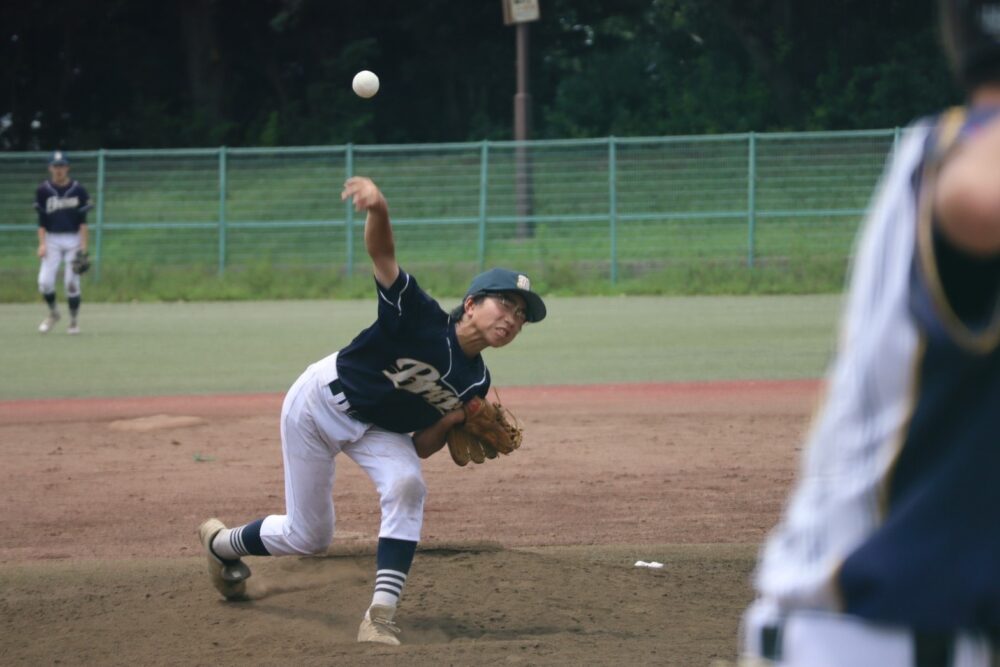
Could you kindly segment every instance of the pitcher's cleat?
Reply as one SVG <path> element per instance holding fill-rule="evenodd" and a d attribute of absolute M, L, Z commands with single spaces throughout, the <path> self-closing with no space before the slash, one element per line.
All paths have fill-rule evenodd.
<path fill-rule="evenodd" d="M 392 620 L 396 611 L 395 607 L 372 605 L 366 613 L 359 629 L 358 642 L 370 642 L 391 645 L 400 645 L 401 643 L 397 636 L 401 631 Z"/>
<path fill-rule="evenodd" d="M 72 318 L 70 322 L 69 326 L 67 330 L 67 334 L 72 335 L 76 335 L 80 333 L 80 330 L 78 322 L 76 318 Z"/>
<path fill-rule="evenodd" d="M 208 570 L 213 585 L 227 600 L 234 601 L 246 600 L 246 581 L 251 575 L 250 568 L 239 559 L 233 560 L 224 560 L 215 555 L 211 547 L 212 541 L 218 533 L 226 527 L 218 518 L 210 518 L 201 524 L 198 530 L 200 540 L 205 550 L 208 563 Z"/>
<path fill-rule="evenodd" d="M 60 319 L 60 315 L 57 311 L 52 311 L 42 322 L 37 329 L 41 333 L 48 333 Z"/>

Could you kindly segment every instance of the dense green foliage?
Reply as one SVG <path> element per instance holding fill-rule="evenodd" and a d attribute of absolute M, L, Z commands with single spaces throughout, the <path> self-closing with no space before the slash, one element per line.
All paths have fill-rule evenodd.
<path fill-rule="evenodd" d="M 474 2 L 369 0 L 360 4 L 319 0 L 166 0 L 159 2 L 53 0 L 47 3 L 7 3 L 0 32 L 0 149 L 284 145 L 509 139 L 515 81 L 514 29 L 503 26 L 499 1 Z M 716 132 L 893 127 L 957 99 L 938 46 L 932 0 L 845 0 L 833 3 L 807 3 L 779 0 L 540 0 L 542 20 L 530 26 L 534 137 L 685 134 Z M 356 98 L 348 86 L 353 73 L 365 67 L 379 73 L 383 89 L 373 101 Z"/>

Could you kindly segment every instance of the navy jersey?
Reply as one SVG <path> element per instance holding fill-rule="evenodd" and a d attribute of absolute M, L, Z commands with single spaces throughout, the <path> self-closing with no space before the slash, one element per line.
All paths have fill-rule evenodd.
<path fill-rule="evenodd" d="M 455 324 L 433 298 L 421 289 L 414 278 L 401 270 L 395 283 L 386 290 L 376 282 L 378 298 L 378 319 L 338 353 L 336 365 L 345 396 L 359 419 L 398 433 L 408 433 L 424 429 L 437 422 L 443 414 L 475 396 L 485 397 L 490 385 L 490 375 L 480 354 L 470 359 L 463 354 L 456 335 Z"/>
<path fill-rule="evenodd" d="M 72 180 L 64 186 L 57 186 L 47 179 L 37 188 L 34 205 L 38 213 L 39 226 L 44 228 L 48 233 L 76 233 L 82 224 L 86 224 L 86 213 L 92 208 L 89 195 L 83 186 L 76 180 Z"/>

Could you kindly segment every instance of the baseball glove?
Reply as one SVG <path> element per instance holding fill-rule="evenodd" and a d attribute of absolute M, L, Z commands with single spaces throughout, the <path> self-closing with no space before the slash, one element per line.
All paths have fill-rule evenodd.
<path fill-rule="evenodd" d="M 471 462 L 482 463 L 487 459 L 495 459 L 500 454 L 509 454 L 520 446 L 523 432 L 512 412 L 498 402 L 490 403 L 476 396 L 464 405 L 465 422 L 450 429 L 446 438 L 450 454 L 457 465 L 464 466 Z"/>
<path fill-rule="evenodd" d="M 88 253 L 84 251 L 78 251 L 72 262 L 72 269 L 75 274 L 83 274 L 90 268 L 91 264 L 89 258 Z"/>

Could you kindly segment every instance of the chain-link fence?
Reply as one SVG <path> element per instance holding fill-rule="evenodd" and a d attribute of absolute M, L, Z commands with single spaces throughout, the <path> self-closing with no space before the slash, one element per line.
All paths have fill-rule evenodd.
<path fill-rule="evenodd" d="M 88 218 L 95 279 L 114 267 L 147 265 L 209 269 L 222 274 L 265 261 L 269 267 L 336 267 L 348 275 L 369 271 L 363 243 L 363 217 L 338 199 L 342 183 L 352 173 L 371 176 L 389 199 L 400 261 L 403 266 L 480 268 L 489 265 L 510 265 L 531 271 L 561 265 L 590 278 L 614 283 L 677 267 L 725 266 L 748 272 L 762 266 L 807 268 L 819 261 L 845 265 L 855 233 L 888 154 L 901 135 L 898 129 L 854 132 L 761 134 L 412 145 L 354 145 L 269 149 L 109 150 L 70 153 L 73 176 L 87 187 L 96 205 Z M 0 153 L 0 272 L 35 270 L 36 218 L 31 206 L 35 188 L 45 176 L 46 153 Z"/>

